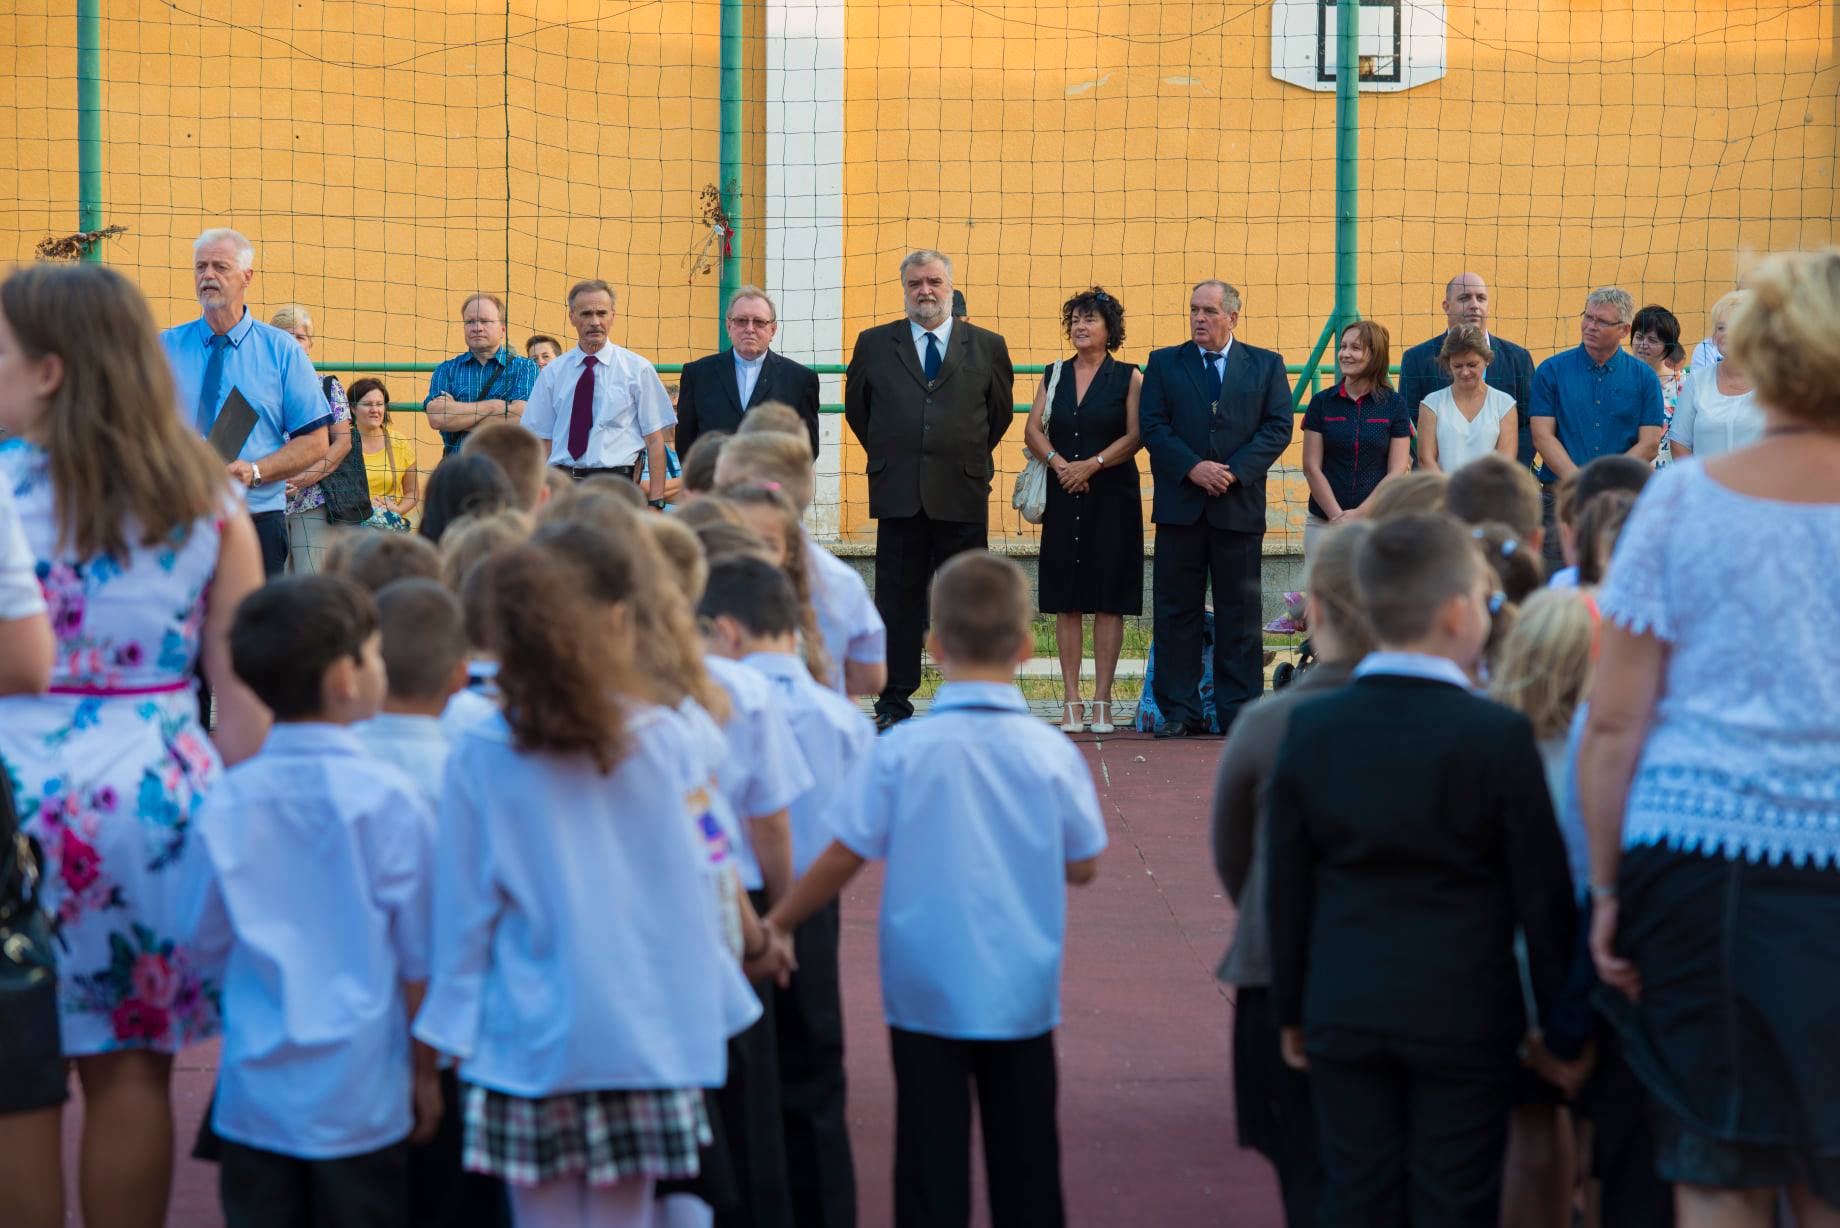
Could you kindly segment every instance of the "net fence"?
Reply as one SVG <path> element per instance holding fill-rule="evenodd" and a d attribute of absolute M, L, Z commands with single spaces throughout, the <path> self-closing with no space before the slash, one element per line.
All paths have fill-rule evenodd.
<path fill-rule="evenodd" d="M 432 364 L 461 350 L 460 303 L 474 289 L 505 296 L 513 347 L 533 332 L 569 337 L 562 294 L 575 279 L 603 276 L 621 290 L 615 340 L 669 368 L 719 345 L 722 274 L 773 290 L 782 322 L 775 348 L 824 370 L 824 401 L 841 403 L 841 366 L 859 329 L 900 315 L 899 257 L 918 246 L 952 254 L 971 319 L 1008 337 L 1022 404 L 1040 387 L 1039 365 L 1067 353 L 1057 307 L 1072 290 L 1103 284 L 1128 308 L 1127 358 L 1184 339 L 1188 286 L 1220 276 L 1244 292 L 1239 338 L 1303 362 L 1333 305 L 1336 156 L 1333 0 L 1259 2 L 948 0 L 408 0 L 250 5 L 217 0 L 116 0 L 100 12 L 99 218 L 123 232 L 102 242 L 103 258 L 137 278 L 164 325 L 193 317 L 188 245 L 205 226 L 235 225 L 258 245 L 252 311 L 302 303 L 314 315 L 314 360 L 345 382 L 379 373 L 428 467 L 439 443 L 417 413 Z M 1542 357 L 1577 342 L 1576 315 L 1589 288 L 1612 284 L 1675 310 L 1689 349 L 1754 252 L 1834 241 L 1840 83 L 1835 7 L 1824 0 L 1761 0 L 1690 6 L 1651 0 L 1363 0 L 1357 209 L 1359 310 L 1391 330 L 1394 354 L 1440 331 L 1443 281 L 1469 269 L 1493 287 L 1493 329 Z M 0 0 L 0 250 L 19 261 L 77 229 L 81 201 L 76 0 Z M 836 414 L 826 416 L 815 529 L 845 547 L 872 539 L 861 452 Z M 1270 552 L 1299 551 L 1305 492 L 1294 446 L 1272 488 Z M 1007 505 L 1022 453 L 1020 420 L 998 452 L 992 537 L 1025 550 L 1036 534 Z"/>

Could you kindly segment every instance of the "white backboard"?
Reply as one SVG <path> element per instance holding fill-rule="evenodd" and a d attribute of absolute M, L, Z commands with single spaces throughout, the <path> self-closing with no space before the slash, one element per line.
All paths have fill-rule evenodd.
<path fill-rule="evenodd" d="M 1360 55 L 1361 89 L 1369 91 L 1399 91 L 1436 80 L 1444 76 L 1446 38 L 1445 5 L 1441 0 L 1361 0 Z M 1273 73 L 1278 79 L 1313 90 L 1333 92 L 1336 86 L 1338 11 L 1336 0 L 1273 0 Z"/>

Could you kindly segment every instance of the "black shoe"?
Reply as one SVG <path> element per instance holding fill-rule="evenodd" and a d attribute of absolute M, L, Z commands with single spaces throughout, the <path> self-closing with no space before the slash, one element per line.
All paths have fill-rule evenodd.
<path fill-rule="evenodd" d="M 1184 738 L 1192 736 L 1198 731 L 1187 723 L 1176 721 L 1167 721 L 1157 726 L 1154 732 L 1154 738 L 1159 739 Z"/>
<path fill-rule="evenodd" d="M 876 712 L 874 719 L 875 728 L 878 734 L 885 733 L 899 723 L 910 718 L 901 716 L 888 712 Z"/>

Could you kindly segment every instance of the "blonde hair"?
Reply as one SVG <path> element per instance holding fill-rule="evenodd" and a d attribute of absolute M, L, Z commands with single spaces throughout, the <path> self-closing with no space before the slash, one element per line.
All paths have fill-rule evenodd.
<path fill-rule="evenodd" d="M 467 514 L 453 521 L 444 533 L 438 547 L 441 557 L 441 581 L 456 594 L 460 592 L 469 573 L 483 561 L 507 547 L 530 537 L 534 528 L 532 518 L 520 509 L 503 509 L 488 512 Z"/>
<path fill-rule="evenodd" d="M 773 432 L 739 433 L 726 441 L 718 457 L 716 471 L 718 492 L 738 484 L 762 486 L 782 492 L 799 513 L 808 508 L 814 495 L 813 469 L 808 440 L 801 425 L 799 436 Z"/>
<path fill-rule="evenodd" d="M 762 433 L 778 433 L 796 437 L 807 446 L 807 457 L 810 457 L 809 449 L 810 435 L 805 421 L 792 406 L 780 401 L 770 400 L 761 403 L 746 412 L 734 434 L 743 435 Z"/>
<path fill-rule="evenodd" d="M 738 527 L 745 527 L 738 511 L 732 502 L 718 495 L 711 494 L 700 498 L 691 503 L 674 506 L 669 514 L 670 518 L 697 532 L 710 525 L 723 524 Z"/>
<path fill-rule="evenodd" d="M 1769 258 L 1748 277 L 1748 295 L 1731 317 L 1725 350 L 1754 382 L 1759 400 L 1770 408 L 1824 431 L 1840 431 L 1840 386 L 1834 375 L 1840 368 L 1840 248 L 1831 247 L 1816 252 L 1780 254 Z"/>
<path fill-rule="evenodd" d="M 1342 642 L 1347 662 L 1357 661 L 1377 648 L 1377 641 L 1363 609 L 1355 577 L 1355 562 L 1369 526 L 1356 522 L 1335 527 L 1325 534 L 1312 553 L 1308 563 L 1304 587 L 1335 636 Z"/>
<path fill-rule="evenodd" d="M 0 284 L 0 310 L 24 354 L 35 360 L 54 353 L 62 361 L 63 377 L 46 404 L 38 430 L 48 457 L 60 551 L 72 549 L 79 558 L 128 557 L 130 527 L 144 547 L 161 543 L 205 516 L 228 506 L 231 492 L 222 461 L 192 429 L 192 410 L 178 411 L 171 370 L 147 301 L 127 278 L 107 266 L 92 264 L 40 264 L 17 269 Z"/>
<path fill-rule="evenodd" d="M 311 333 L 313 328 L 313 320 L 308 310 L 303 306 L 296 304 L 287 304 L 276 309 L 271 316 L 269 323 L 274 327 L 288 332 L 297 327 L 301 327 Z"/>
<path fill-rule="evenodd" d="M 1545 740 L 1565 735 L 1590 683 L 1594 630 L 1588 599 L 1576 589 L 1548 589 L 1535 593 L 1521 606 L 1513 628 L 1508 632 L 1492 662 L 1489 690 L 1491 697 L 1529 717 L 1537 739 Z"/>
<path fill-rule="evenodd" d="M 738 506 L 765 506 L 776 512 L 782 519 L 786 550 L 781 569 L 786 575 L 799 602 L 801 621 L 801 655 L 813 680 L 830 685 L 832 665 L 818 626 L 813 603 L 809 551 L 798 510 L 784 493 L 762 486 L 743 486 L 723 491 L 723 496 Z M 754 437 L 765 440 L 779 440 L 787 437 L 765 435 Z M 729 448 L 742 441 L 730 440 Z M 724 448 L 724 460 L 730 451 Z"/>
<path fill-rule="evenodd" d="M 1733 311 L 1748 298 L 1745 289 L 1736 289 L 1726 293 L 1713 303 L 1708 312 L 1708 324 L 1710 329 L 1715 329 L 1722 323 L 1728 323 Z"/>
<path fill-rule="evenodd" d="M 1406 514 L 1440 512 L 1445 511 L 1445 497 L 1450 478 L 1445 473 L 1420 470 L 1413 470 L 1396 475 L 1385 483 L 1369 500 L 1365 518 L 1372 525 Z"/>
<path fill-rule="evenodd" d="M 667 566 L 667 573 L 693 607 L 700 598 L 707 582 L 709 564 L 702 544 L 696 532 L 675 518 L 660 516 L 641 517 L 640 522 L 651 535 Z"/>

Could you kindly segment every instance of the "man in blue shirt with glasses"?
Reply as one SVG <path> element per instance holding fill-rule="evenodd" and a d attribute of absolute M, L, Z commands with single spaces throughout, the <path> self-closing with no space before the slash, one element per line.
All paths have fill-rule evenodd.
<path fill-rule="evenodd" d="M 1635 314 L 1633 297 L 1617 287 L 1592 290 L 1581 318 L 1581 345 L 1545 360 L 1535 372 L 1528 413 L 1532 442 L 1542 461 L 1536 472 L 1542 485 L 1543 518 L 1546 535 L 1545 556 L 1549 572 L 1564 565 L 1554 519 L 1556 483 L 1598 457 L 1623 453 L 1651 463 L 1656 456 L 1666 420 L 1659 378 L 1645 363 L 1621 349 Z"/>
<path fill-rule="evenodd" d="M 283 572 L 290 552 L 285 517 L 286 481 L 322 460 L 329 450 L 331 413 L 310 359 L 290 334 L 252 317 L 245 302 L 253 275 L 254 247 L 246 237 L 233 229 L 213 228 L 202 233 L 194 244 L 194 283 L 202 317 L 162 332 L 161 339 L 175 373 L 181 412 L 192 417 L 201 435 L 207 436 L 234 392 L 247 402 L 256 418 L 235 459 L 227 465 L 229 475 L 244 486 L 247 506 L 257 531 L 267 577 Z"/>

